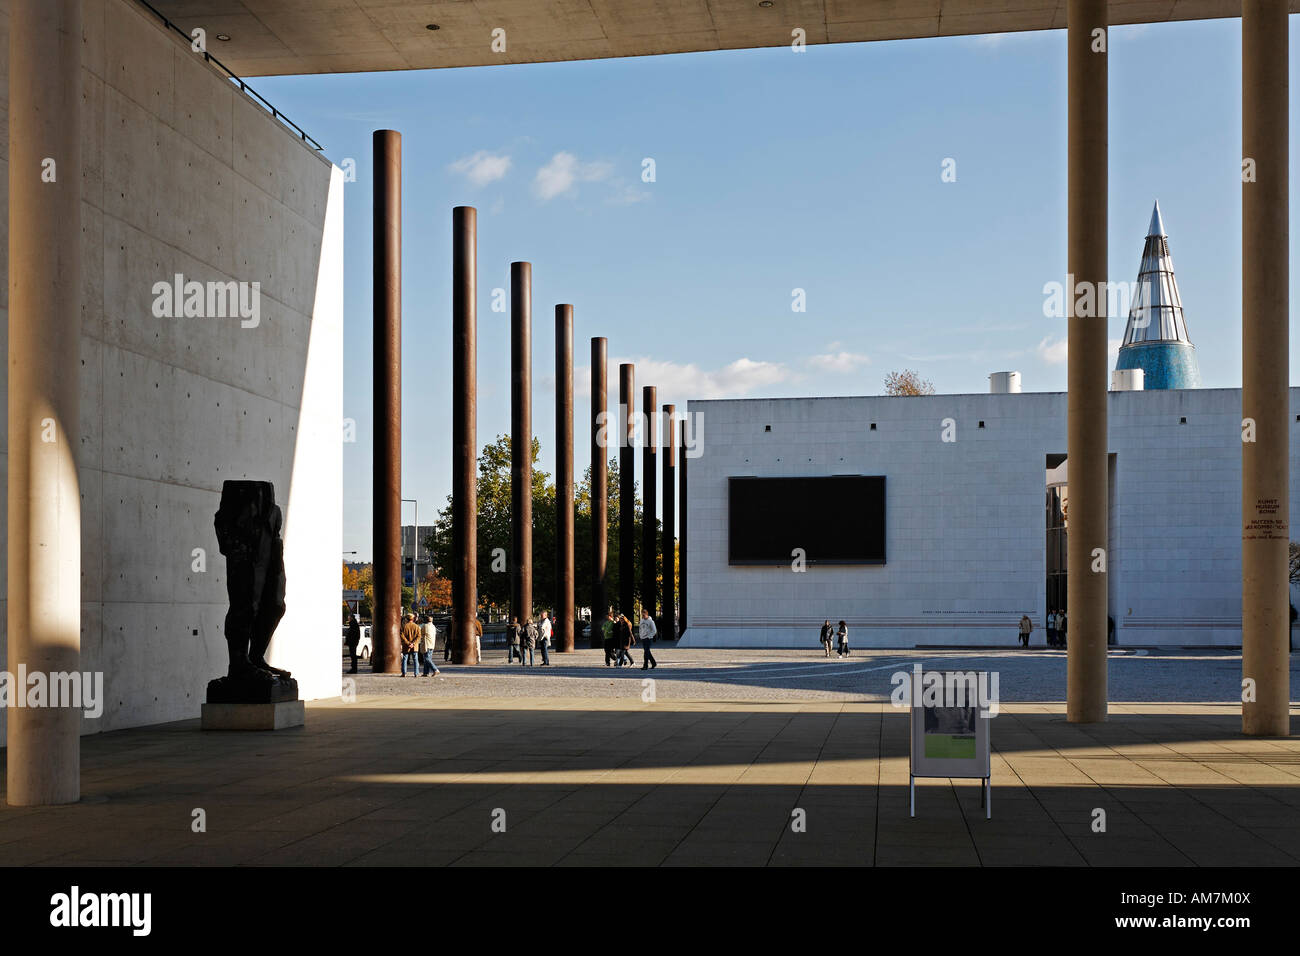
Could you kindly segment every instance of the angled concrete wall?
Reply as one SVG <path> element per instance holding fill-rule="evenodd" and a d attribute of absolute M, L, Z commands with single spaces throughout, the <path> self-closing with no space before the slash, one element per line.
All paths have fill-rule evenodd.
<path fill-rule="evenodd" d="M 84 139 L 82 388 L 79 461 L 83 514 L 82 669 L 105 673 L 105 710 L 98 720 L 83 720 L 83 733 L 198 716 L 207 681 L 225 672 L 225 564 L 212 527 L 223 479 L 270 479 L 284 513 L 288 609 L 272 645 L 271 662 L 294 671 L 304 697 L 336 696 L 340 693 L 338 588 L 341 545 L 342 173 L 302 143 L 138 5 L 124 0 L 86 0 L 84 7 Z M 155 316 L 155 285 L 180 273 L 186 280 L 260 282 L 260 319 Z M 7 59 L 7 2 L 0 23 L 0 62 Z M 8 83 L 0 92 L 0 130 L 7 131 Z M 0 210 L 0 232 L 6 228 L 7 208 Z M 7 173 L 8 141 L 0 151 Z"/>

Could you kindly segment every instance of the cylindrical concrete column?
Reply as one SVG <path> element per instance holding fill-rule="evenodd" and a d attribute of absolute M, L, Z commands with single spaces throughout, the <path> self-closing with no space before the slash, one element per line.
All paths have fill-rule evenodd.
<path fill-rule="evenodd" d="M 1242 265 L 1242 417 L 1253 421 L 1253 442 L 1243 422 L 1242 465 L 1242 525 L 1243 677 L 1253 682 L 1253 700 L 1245 693 L 1241 715 L 1244 734 L 1276 737 L 1289 734 L 1289 427 L 1289 350 L 1288 8 L 1284 0 L 1244 0 L 1242 23 L 1243 218 Z"/>
<path fill-rule="evenodd" d="M 372 667 L 378 673 L 397 673 L 400 665 L 399 648 L 402 569 L 400 528 L 401 458 L 401 135 L 394 130 L 376 130 L 373 134 L 374 185 L 373 208 L 373 486 L 373 628 Z"/>
<path fill-rule="evenodd" d="M 653 386 L 644 386 L 643 391 L 643 412 L 645 420 L 642 456 L 642 517 L 641 540 L 641 603 L 653 619 L 657 617 L 658 582 L 657 567 L 657 494 L 658 454 L 657 389 Z"/>
<path fill-rule="evenodd" d="M 1067 716 L 1070 722 L 1097 722 L 1107 717 L 1107 572 L 1108 552 L 1107 335 L 1105 283 L 1107 272 L 1107 161 L 1108 141 L 1106 28 L 1108 0 L 1067 0 L 1068 114 L 1068 270 L 1076 286 L 1092 287 L 1094 308 L 1081 315 L 1074 289 L 1068 289 L 1068 412 L 1069 510 L 1067 594 L 1068 638 Z"/>
<path fill-rule="evenodd" d="M 688 625 L 688 468 L 687 424 L 686 418 L 689 414 L 689 409 L 679 425 L 678 500 L 678 567 L 679 575 L 678 630 L 679 634 L 684 633 Z"/>
<path fill-rule="evenodd" d="M 661 552 L 662 598 L 659 628 L 662 638 L 671 640 L 676 638 L 675 533 L 676 462 L 677 458 L 675 412 L 675 405 L 667 404 L 663 407 L 662 434 L 662 519 Z"/>
<path fill-rule="evenodd" d="M 477 610 L 477 516 L 476 359 L 476 208 L 461 206 L 453 209 L 452 272 L 452 632 L 450 637 L 453 664 L 471 664 L 476 662 L 474 645 Z"/>
<path fill-rule="evenodd" d="M 77 455 L 79 440 L 81 270 L 81 40 L 81 0 L 47 0 L 9 4 L 8 228 L 8 546 L 7 669 L 14 674 L 68 674 L 80 671 L 81 539 Z M 74 803 L 80 798 L 79 740 L 81 708 L 71 707 L 13 707 L 8 710 L 7 801 L 14 807 Z M 48 182 L 41 177 L 48 168 L 55 174 Z"/>
<path fill-rule="evenodd" d="M 632 621 L 636 621 L 635 608 L 635 421 L 634 364 L 620 364 L 619 481 L 619 611 Z"/>
<path fill-rule="evenodd" d="M 610 437 L 618 432 L 615 424 L 608 421 L 607 408 L 607 340 L 603 337 L 593 337 L 590 344 L 591 358 L 590 400 L 591 534 L 591 628 L 589 634 L 589 643 L 592 648 L 601 646 L 599 625 L 609 607 L 607 591 L 607 554 L 608 534 L 607 521 L 608 489 L 607 478 Z"/>
<path fill-rule="evenodd" d="M 512 262 L 510 268 L 511 298 L 511 521 L 512 534 L 511 586 L 511 614 L 524 623 L 532 614 L 532 518 L 531 319 L 531 264 L 527 262 Z"/>
<path fill-rule="evenodd" d="M 574 648 L 574 603 L 575 579 L 573 465 L 573 305 L 562 304 L 555 307 L 556 367 L 556 564 L 555 572 L 556 586 L 553 627 L 555 648 L 561 652 L 571 652 Z"/>

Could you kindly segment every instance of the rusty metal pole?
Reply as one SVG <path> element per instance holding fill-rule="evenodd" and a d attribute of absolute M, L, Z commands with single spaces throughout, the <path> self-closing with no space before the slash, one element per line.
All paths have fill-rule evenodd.
<path fill-rule="evenodd" d="M 1290 538 L 1289 491 L 1289 244 L 1288 7 L 1284 0 L 1244 0 L 1242 22 L 1242 408 L 1244 440 L 1247 421 L 1254 441 L 1242 441 L 1242 669 L 1243 683 L 1242 730 L 1252 736 L 1287 736 L 1290 732 L 1288 543 Z"/>
<path fill-rule="evenodd" d="M 372 667 L 376 673 L 397 673 L 399 666 L 399 635 L 401 604 L 401 550 L 400 527 L 401 472 L 401 135 L 394 130 L 378 130 L 373 133 L 374 168 L 373 227 L 373 529 L 373 600 Z"/>
<path fill-rule="evenodd" d="M 658 584 L 657 579 L 657 484 L 658 456 L 657 388 L 646 385 L 643 389 L 643 411 L 645 418 L 645 427 L 643 435 L 642 468 L 641 603 L 653 619 L 657 617 Z"/>
<path fill-rule="evenodd" d="M 555 306 L 556 364 L 556 540 L 556 595 L 554 607 L 554 644 L 558 652 L 574 651 L 574 603 L 575 584 L 573 458 L 573 305 L 564 304 Z"/>
<path fill-rule="evenodd" d="M 510 268 L 511 300 L 511 501 L 512 554 L 511 569 L 511 612 L 522 624 L 532 616 L 532 514 L 531 323 L 531 264 L 527 262 L 512 262 Z"/>
<path fill-rule="evenodd" d="M 474 651 L 477 608 L 477 551 L 476 324 L 476 208 L 463 206 L 453 208 L 452 267 L 452 483 L 452 632 L 450 639 L 453 664 L 476 664 Z"/>
<path fill-rule="evenodd" d="M 589 638 L 589 647 L 601 647 L 599 625 L 608 609 L 607 584 L 607 553 L 608 539 L 607 516 L 608 494 L 608 459 L 609 437 L 615 431 L 607 419 L 607 340 L 603 337 L 593 337 L 590 344 L 591 358 L 590 402 L 591 421 L 590 436 L 591 482 L 591 616 Z"/>
<path fill-rule="evenodd" d="M 1108 0 L 1067 0 L 1068 148 L 1068 220 L 1067 267 L 1076 288 L 1069 291 L 1068 346 L 1067 444 L 1069 468 L 1069 523 L 1067 565 L 1067 720 L 1073 723 L 1101 722 L 1107 718 L 1108 517 L 1107 358 L 1106 295 L 1100 294 L 1107 277 L 1108 128 L 1106 28 Z M 1080 314 L 1075 291 L 1080 286 L 1094 290 L 1092 314 Z"/>
<path fill-rule="evenodd" d="M 619 459 L 619 611 L 631 620 L 635 620 L 635 472 L 635 423 L 634 364 L 620 364 Z"/>
<path fill-rule="evenodd" d="M 676 444 L 675 405 L 667 404 L 663 406 L 662 475 L 661 487 L 663 500 L 662 509 L 661 564 L 662 590 L 660 634 L 663 639 L 672 640 L 676 638 L 675 543 L 675 523 L 676 469 L 677 453 Z"/>
<path fill-rule="evenodd" d="M 679 578 L 678 621 L 677 625 L 679 635 L 684 633 L 688 625 L 688 572 L 688 480 L 687 425 L 684 417 L 678 426 L 678 440 L 680 456 L 678 466 L 678 564 Z M 689 416 L 689 406 L 685 415 Z"/>

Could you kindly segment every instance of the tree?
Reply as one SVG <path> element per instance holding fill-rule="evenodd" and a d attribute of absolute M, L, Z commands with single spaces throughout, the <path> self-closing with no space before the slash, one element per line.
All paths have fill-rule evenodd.
<path fill-rule="evenodd" d="M 885 394 L 889 396 L 903 396 L 934 395 L 935 391 L 933 384 L 927 380 L 922 379 L 916 371 L 906 370 L 891 372 L 885 378 Z"/>
<path fill-rule="evenodd" d="M 480 454 L 477 483 L 478 495 L 478 589 L 480 610 L 503 610 L 509 607 L 511 592 L 509 561 L 511 550 L 510 437 L 500 436 Z M 557 529 L 556 491 L 549 474 L 539 469 L 540 445 L 535 438 L 533 442 L 533 611 L 552 610 L 557 583 L 555 561 Z M 591 539 L 592 525 L 591 470 L 590 466 L 575 487 L 575 607 L 591 606 Z M 620 487 L 617 457 L 608 463 L 606 599 L 613 604 L 617 600 L 619 580 L 619 515 Z M 452 560 L 451 535 L 451 499 L 440 513 L 426 542 L 439 578 L 447 582 L 449 603 Z M 640 554 L 636 555 L 634 573 L 636 599 L 645 602 L 640 587 Z M 633 540 L 639 543 L 644 509 L 637 506 Z"/>
<path fill-rule="evenodd" d="M 509 607 L 511 596 L 511 438 L 499 435 L 494 442 L 484 447 L 480 455 L 477 482 L 477 551 L 479 604 L 481 609 L 503 609 Z M 539 469 L 540 445 L 535 437 L 532 442 L 533 568 L 533 606 L 537 610 L 550 608 L 555 586 L 555 490 L 548 473 Z M 447 505 L 438 515 L 426 544 L 433 556 L 434 566 L 441 577 L 450 579 L 452 570 L 451 500 L 449 495 Z"/>
<path fill-rule="evenodd" d="M 419 597 L 427 601 L 429 610 L 445 613 L 451 611 L 451 584 L 450 580 L 439 575 L 434 570 L 429 570 L 419 586 Z"/>

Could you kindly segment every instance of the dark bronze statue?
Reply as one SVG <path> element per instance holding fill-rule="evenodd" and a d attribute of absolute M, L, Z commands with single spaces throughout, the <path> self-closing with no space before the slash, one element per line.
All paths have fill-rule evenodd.
<path fill-rule="evenodd" d="M 224 628 L 229 654 L 228 676 L 211 681 L 208 686 L 208 703 L 266 703 L 298 699 L 297 683 L 287 671 L 270 666 L 264 659 L 273 635 L 285 609 L 285 577 L 281 536 L 282 514 L 275 501 L 273 484 L 265 481 L 230 480 L 224 481 L 221 500 L 214 522 L 220 551 L 226 558 L 229 607 Z"/>

